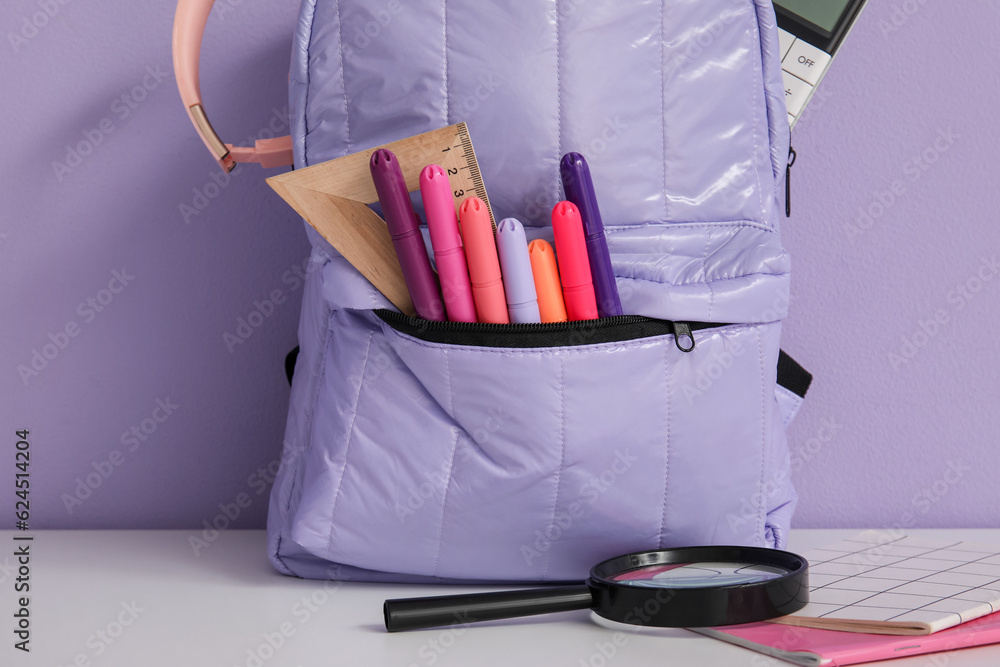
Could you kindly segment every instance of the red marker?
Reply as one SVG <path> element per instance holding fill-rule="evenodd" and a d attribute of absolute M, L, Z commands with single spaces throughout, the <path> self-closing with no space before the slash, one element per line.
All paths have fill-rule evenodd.
<path fill-rule="evenodd" d="M 552 211 L 552 222 L 558 265 L 566 308 L 569 320 L 586 320 L 599 318 L 582 222 L 578 208 L 568 200 L 557 204 Z"/>

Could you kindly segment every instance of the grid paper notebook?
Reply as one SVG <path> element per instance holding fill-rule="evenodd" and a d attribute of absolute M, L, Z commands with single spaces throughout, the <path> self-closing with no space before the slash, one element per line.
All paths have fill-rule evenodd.
<path fill-rule="evenodd" d="M 841 542 L 803 554 L 809 563 L 810 602 L 796 614 L 778 618 L 772 622 L 815 628 L 881 634 L 910 635 L 930 634 L 1000 610 L 1000 547 L 969 542 L 932 540 L 882 531 L 867 531 Z"/>

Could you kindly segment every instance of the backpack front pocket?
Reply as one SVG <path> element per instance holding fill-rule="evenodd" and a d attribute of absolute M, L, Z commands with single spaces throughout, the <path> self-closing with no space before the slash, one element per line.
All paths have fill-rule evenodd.
<path fill-rule="evenodd" d="M 554 325 L 475 325 L 425 322 L 386 311 L 342 310 L 332 312 L 318 401 L 291 538 L 318 557 L 371 570 L 457 579 L 500 581 L 561 581 L 582 579 L 595 562 L 624 552 L 691 544 L 763 544 L 767 450 L 771 439 L 778 324 L 716 325 L 701 323 L 677 323 L 632 316 Z"/>

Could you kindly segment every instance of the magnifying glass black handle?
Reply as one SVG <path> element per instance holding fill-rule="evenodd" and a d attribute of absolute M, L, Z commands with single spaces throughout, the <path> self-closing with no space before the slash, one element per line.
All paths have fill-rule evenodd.
<path fill-rule="evenodd" d="M 589 585 L 459 595 L 385 600 L 384 613 L 386 629 L 390 632 L 436 627 L 567 611 L 590 609 L 595 605 Z"/>

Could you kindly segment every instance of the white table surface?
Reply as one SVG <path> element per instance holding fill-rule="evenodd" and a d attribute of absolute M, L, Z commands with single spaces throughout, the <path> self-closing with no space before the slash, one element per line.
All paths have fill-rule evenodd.
<path fill-rule="evenodd" d="M 175 667 L 308 667 L 324 665 L 473 666 L 511 665 L 526 666 L 733 665 L 751 667 L 778 667 L 789 664 L 681 629 L 664 631 L 655 637 L 632 633 L 611 644 L 614 632 L 592 622 L 587 611 L 495 622 L 470 627 L 387 634 L 383 625 L 382 602 L 387 598 L 468 592 L 487 589 L 470 587 L 360 584 L 300 580 L 276 574 L 266 559 L 264 531 L 226 531 L 196 558 L 189 543 L 190 531 L 35 531 L 31 549 L 31 654 L 14 650 L 15 572 L 13 531 L 0 532 L 0 665 Z M 963 667 L 1000 665 L 1000 644 L 936 655 L 915 656 L 884 663 L 893 667 Z M 788 549 L 801 552 L 856 534 L 856 530 L 794 530 Z M 1000 544 L 1000 530 L 913 530 L 911 534 Z M 281 646 L 272 651 L 265 638 Z M 608 660 L 602 650 L 615 652 Z"/>

